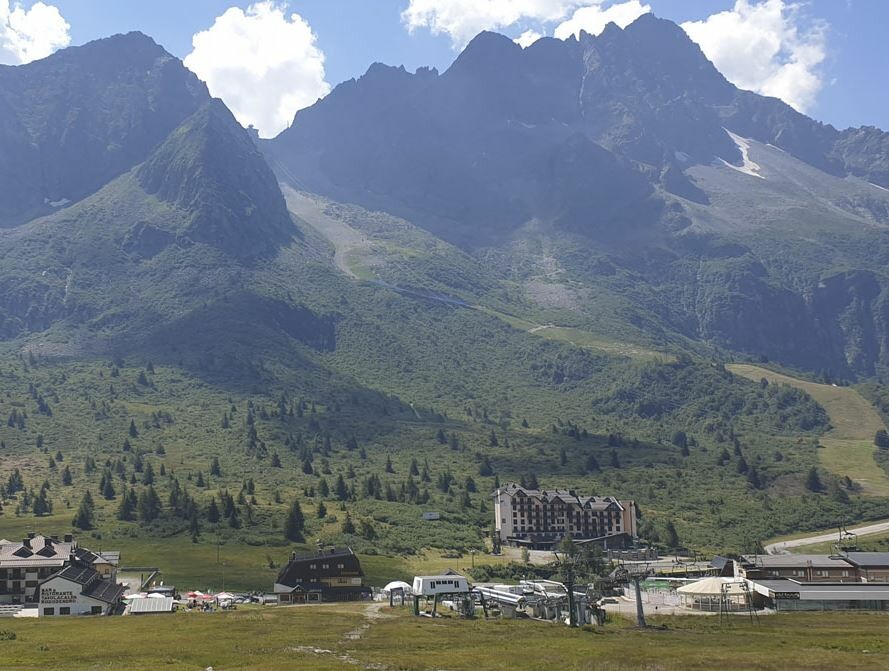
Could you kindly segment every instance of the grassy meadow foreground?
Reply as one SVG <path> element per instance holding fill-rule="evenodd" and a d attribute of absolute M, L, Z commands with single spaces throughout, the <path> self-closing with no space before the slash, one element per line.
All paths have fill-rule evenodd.
<path fill-rule="evenodd" d="M 642 631 L 621 620 L 609 622 L 603 629 L 575 630 L 534 621 L 431 619 L 411 617 L 407 608 L 391 610 L 374 604 L 250 609 L 216 615 L 182 614 L 171 616 L 57 620 L 10 620 L 3 628 L 16 634 L 15 640 L 0 640 L 0 657 L 4 670 L 37 669 L 63 661 L 64 669 L 204 669 L 211 666 L 217 671 L 246 670 L 361 668 L 368 669 L 605 669 L 612 671 L 627 669 L 880 669 L 889 666 L 888 616 L 873 614 L 804 614 L 763 617 L 757 625 L 739 617 L 720 625 L 718 617 L 681 617 L 656 619 L 652 628 Z M 522 646 L 508 644 L 521 639 Z"/>

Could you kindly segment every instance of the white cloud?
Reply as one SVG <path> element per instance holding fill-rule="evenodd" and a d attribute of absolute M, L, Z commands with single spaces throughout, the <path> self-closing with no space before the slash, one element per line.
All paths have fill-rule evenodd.
<path fill-rule="evenodd" d="M 66 47 L 70 42 L 70 25 L 65 21 L 57 7 L 37 2 L 27 10 L 18 3 L 11 5 L 9 0 L 0 0 L 0 63 L 5 64 L 16 65 L 47 57 L 59 48 Z"/>
<path fill-rule="evenodd" d="M 316 37 L 308 23 L 298 13 L 286 14 L 286 6 L 270 0 L 266 0 L 249 6 L 246 11 L 234 6 L 216 18 L 212 27 L 193 36 L 193 50 L 184 60 L 185 65 L 205 81 L 212 95 L 221 98 L 231 110 L 241 124 L 255 126 L 265 138 L 274 136 L 289 125 L 296 111 L 309 105 L 329 92 L 331 86 L 325 81 L 324 55 L 316 43 Z"/>
<path fill-rule="evenodd" d="M 434 34 L 449 34 L 455 48 L 461 48 L 478 33 L 484 30 L 499 30 L 513 25 L 521 21 L 531 21 L 544 23 L 562 20 L 574 8 L 586 3 L 582 0 L 410 0 L 409 6 L 401 13 L 402 21 L 410 31 L 420 28 L 427 28 Z"/>
<path fill-rule="evenodd" d="M 651 11 L 651 5 L 643 4 L 638 0 L 629 0 L 603 8 L 601 3 L 579 8 L 574 13 L 571 18 L 563 22 L 555 28 L 554 37 L 561 39 L 566 39 L 573 35 L 578 37 L 581 30 L 593 35 L 599 35 L 609 23 L 614 23 L 623 29 L 642 15 Z"/>
<path fill-rule="evenodd" d="M 542 33 L 529 29 L 524 32 L 513 40 L 519 45 L 524 48 L 526 48 L 544 36 Z"/>
<path fill-rule="evenodd" d="M 781 0 L 764 0 L 760 2 L 737 0 L 732 10 L 717 13 L 702 21 L 688 22 L 681 25 L 691 38 L 699 44 L 706 55 L 727 78 L 739 87 L 780 98 L 801 112 L 810 108 L 822 87 L 822 76 L 818 68 L 826 57 L 826 42 L 827 26 L 823 21 L 805 22 L 800 4 Z"/>

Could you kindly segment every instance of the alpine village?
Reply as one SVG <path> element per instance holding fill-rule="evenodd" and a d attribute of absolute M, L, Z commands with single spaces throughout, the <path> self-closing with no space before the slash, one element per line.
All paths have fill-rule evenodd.
<path fill-rule="evenodd" d="M 278 133 L 245 123 L 240 94 L 221 93 L 195 56 L 205 36 L 235 20 L 297 23 L 299 7 L 268 1 L 225 11 L 183 62 L 142 32 L 124 32 L 0 67 L 0 669 L 521 669 L 887 669 L 889 659 L 889 135 L 873 127 L 838 129 L 724 77 L 690 27 L 644 12 L 634 20 L 529 40 L 473 30 L 443 70 L 375 64 L 289 113 Z M 16 22 L 56 7 L 0 3 L 0 57 Z M 809 11 L 777 0 L 739 0 L 733 11 Z M 401 21 L 416 20 L 423 2 L 405 0 Z"/>

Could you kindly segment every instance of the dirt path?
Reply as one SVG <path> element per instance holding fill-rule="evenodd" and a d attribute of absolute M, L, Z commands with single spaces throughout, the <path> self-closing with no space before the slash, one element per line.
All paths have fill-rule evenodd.
<path fill-rule="evenodd" d="M 788 553 L 791 548 L 796 548 L 808 545 L 824 543 L 837 540 L 839 532 L 835 530 L 830 532 L 824 532 L 814 535 L 801 538 L 773 542 L 764 546 L 765 551 L 770 554 L 781 554 Z M 889 531 L 889 520 L 869 523 L 865 525 L 848 529 L 848 531 L 859 536 L 863 536 L 877 534 Z"/>

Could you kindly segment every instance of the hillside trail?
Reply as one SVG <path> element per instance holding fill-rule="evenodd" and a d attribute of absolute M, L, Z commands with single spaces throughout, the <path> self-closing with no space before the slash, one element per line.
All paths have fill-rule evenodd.
<path fill-rule="evenodd" d="M 821 532 L 811 536 L 770 543 L 764 546 L 766 553 L 771 554 L 787 554 L 791 549 L 838 540 L 838 530 L 828 532 Z M 859 537 L 881 533 L 889 531 L 889 519 L 870 523 L 865 525 L 847 529 L 847 531 Z"/>

